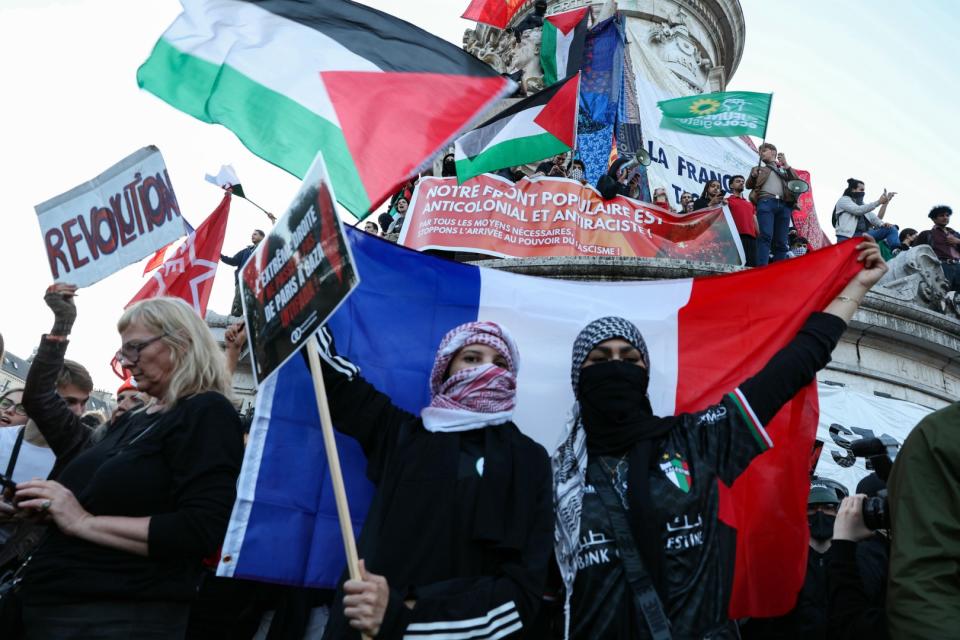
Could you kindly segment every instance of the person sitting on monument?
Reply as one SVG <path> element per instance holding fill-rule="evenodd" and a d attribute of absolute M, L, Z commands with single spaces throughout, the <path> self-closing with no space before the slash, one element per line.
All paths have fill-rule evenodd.
<path fill-rule="evenodd" d="M 578 159 L 575 159 L 571 161 L 567 176 L 569 178 L 578 181 L 583 185 L 587 184 L 586 169 L 582 160 Z"/>
<path fill-rule="evenodd" d="M 334 426 L 360 443 L 367 458 L 367 475 L 378 488 L 357 543 L 362 578 L 340 584 L 324 639 L 358 638 L 360 632 L 375 638 L 462 637 L 483 632 L 485 637 L 527 637 L 543 596 L 552 547 L 551 469 L 546 451 L 513 424 L 519 354 L 507 330 L 492 322 L 470 322 L 451 329 L 440 342 L 429 380 L 432 401 L 418 416 L 405 412 L 361 377 L 358 369 L 336 352 L 326 328 L 321 333 L 322 369 Z"/>
<path fill-rule="evenodd" d="M 528 30 L 538 28 L 542 28 L 545 14 L 547 7 L 547 0 L 536 0 L 534 7 L 534 11 L 530 13 L 516 26 L 507 30 L 513 33 L 519 42 L 523 33 Z"/>
<path fill-rule="evenodd" d="M 220 261 L 230 266 L 236 267 L 234 274 L 235 278 L 235 294 L 231 309 L 230 315 L 236 317 L 242 316 L 243 312 L 240 294 L 240 284 L 239 286 L 240 273 L 243 265 L 256 249 L 257 245 L 264 239 L 265 233 L 259 229 L 255 229 L 251 235 L 251 244 L 242 249 L 231 257 L 221 254 Z"/>
<path fill-rule="evenodd" d="M 694 203 L 694 210 L 699 210 L 704 208 L 722 205 L 724 202 L 724 192 L 720 181 L 716 180 L 709 180 L 705 185 L 699 198 Z"/>
<path fill-rule="evenodd" d="M 948 226 L 953 209 L 945 205 L 939 205 L 932 208 L 928 216 L 934 223 L 934 227 L 926 233 L 925 239 L 934 251 L 939 259 L 951 291 L 960 291 L 960 234 Z"/>
<path fill-rule="evenodd" d="M 672 212 L 669 202 L 666 188 L 661 186 L 654 188 L 652 196 L 652 204 L 668 211 Z"/>
<path fill-rule="evenodd" d="M 756 205 L 759 230 L 757 246 L 757 266 L 766 266 L 771 260 L 771 247 L 774 261 L 785 259 L 789 248 L 787 236 L 792 217 L 792 210 L 796 206 L 797 196 L 786 186 L 790 181 L 798 180 L 799 176 L 788 164 L 784 154 L 778 152 L 775 145 L 765 141 L 759 148 L 761 165 L 752 168 L 745 186 L 751 190 L 749 198 Z"/>
<path fill-rule="evenodd" d="M 627 165 L 630 161 L 628 158 L 620 156 L 610 166 L 606 174 L 600 177 L 597 183 L 597 189 L 604 200 L 608 200 L 618 196 L 623 196 L 630 197 L 631 188 L 628 184 L 629 172 Z"/>
<path fill-rule="evenodd" d="M 885 191 L 875 202 L 864 203 L 865 189 L 864 182 L 850 177 L 847 181 L 847 187 L 834 207 L 833 220 L 838 243 L 856 235 L 867 233 L 876 239 L 884 242 L 891 251 L 900 248 L 899 228 L 883 221 L 887 205 L 897 193 Z M 880 206 L 878 213 L 872 211 Z"/>
<path fill-rule="evenodd" d="M 366 221 L 364 224 L 364 230 L 365 232 L 375 236 L 380 236 L 380 230 L 377 222 L 371 221 Z"/>
<path fill-rule="evenodd" d="M 401 197 L 396 200 L 395 207 L 396 214 L 386 231 L 384 235 L 399 234 L 402 228 L 405 219 L 405 215 L 408 210 L 409 202 L 406 197 Z"/>
<path fill-rule="evenodd" d="M 685 191 L 681 193 L 679 201 L 678 213 L 683 214 L 693 210 L 692 206 L 696 199 L 696 195 Z"/>
<path fill-rule="evenodd" d="M 763 427 L 823 368 L 866 293 L 887 270 L 876 242 L 866 235 L 857 247 L 860 270 L 822 312 L 812 313 L 795 337 L 756 373 L 710 408 L 695 413 L 660 417 L 654 414 L 647 394 L 650 377 L 660 365 L 650 360 L 644 338 L 633 322 L 617 317 L 600 318 L 584 327 L 573 344 L 571 377 L 575 400 L 567 435 L 553 457 L 556 557 L 565 587 L 571 635 L 575 640 L 659 637 L 696 638 L 738 638 L 735 622 L 727 619 L 736 535 L 718 520 L 720 479 L 729 487 L 757 456 L 774 444 Z"/>

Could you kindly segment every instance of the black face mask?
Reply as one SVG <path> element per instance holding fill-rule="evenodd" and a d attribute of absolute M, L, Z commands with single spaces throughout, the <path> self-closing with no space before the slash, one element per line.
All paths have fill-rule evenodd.
<path fill-rule="evenodd" d="M 456 172 L 455 160 L 453 158 L 443 159 L 441 174 L 442 177 L 454 177 L 457 175 Z"/>
<path fill-rule="evenodd" d="M 817 540 L 829 540 L 833 538 L 834 523 L 837 516 L 828 515 L 822 511 L 818 511 L 812 515 L 808 515 L 808 522 L 810 529 L 811 537 Z"/>
<path fill-rule="evenodd" d="M 864 200 L 865 192 L 853 192 L 850 196 L 853 201 L 858 205 L 862 205 Z"/>
<path fill-rule="evenodd" d="M 609 361 L 588 366 L 580 371 L 578 399 L 586 434 L 588 450 L 595 454 L 619 453 L 643 437 L 644 427 L 655 420 L 647 394 L 649 374 L 646 368 L 623 361 Z"/>

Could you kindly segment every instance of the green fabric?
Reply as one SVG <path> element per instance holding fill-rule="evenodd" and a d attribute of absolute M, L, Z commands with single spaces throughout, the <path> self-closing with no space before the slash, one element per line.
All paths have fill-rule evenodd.
<path fill-rule="evenodd" d="M 557 29 L 553 24 L 548 21 L 544 21 L 542 31 L 540 55 L 541 66 L 543 71 L 543 76 L 544 88 L 549 87 L 557 82 L 558 76 L 556 53 Z"/>
<path fill-rule="evenodd" d="M 888 484 L 893 534 L 887 600 L 887 609 L 890 637 L 901 639 L 957 638 L 960 633 L 960 403 L 955 403 L 924 418 L 906 439 L 897 458 Z"/>
<path fill-rule="evenodd" d="M 137 71 L 138 86 L 153 93 L 176 108 L 204 122 L 225 125 L 255 154 L 300 178 L 306 173 L 318 150 L 322 150 L 339 202 L 360 219 L 367 216 L 371 205 L 342 132 L 340 128 L 293 100 L 260 84 L 227 65 L 219 66 L 181 52 L 162 38 L 157 43 L 150 57 Z"/>
<path fill-rule="evenodd" d="M 749 92 L 723 92 L 721 93 L 701 94 L 657 102 L 662 114 L 661 128 L 714 137 L 732 137 L 747 135 L 765 137 L 772 94 Z"/>

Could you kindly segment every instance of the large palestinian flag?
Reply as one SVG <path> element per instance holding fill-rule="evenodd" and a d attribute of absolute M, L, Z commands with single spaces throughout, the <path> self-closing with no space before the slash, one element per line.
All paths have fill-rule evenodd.
<path fill-rule="evenodd" d="M 582 8 L 545 17 L 543 24 L 540 55 L 541 64 L 544 74 L 543 79 L 545 87 L 551 86 L 559 80 L 577 73 L 580 69 L 583 57 L 585 39 L 588 29 L 587 25 L 590 7 Z"/>
<path fill-rule="evenodd" d="M 575 145 L 580 75 L 577 74 L 514 105 L 457 139 L 455 145 L 455 158 L 458 181 L 463 182 L 474 176 L 508 167 L 538 161 L 570 150 Z"/>
<path fill-rule="evenodd" d="M 340 203 L 361 217 L 388 197 L 393 189 L 469 126 L 493 103 L 512 89 L 514 84 L 460 49 L 400 19 L 347 0 L 326 0 L 308 3 L 291 0 L 182 0 L 184 11 L 160 38 L 148 60 L 138 69 L 138 84 L 172 105 L 205 122 L 222 124 L 232 130 L 252 152 L 302 178 L 319 149 L 323 152 Z"/>
<path fill-rule="evenodd" d="M 718 402 L 756 372 L 796 334 L 811 312 L 823 309 L 861 267 L 854 257 L 856 243 L 848 242 L 763 268 L 714 277 L 658 281 L 605 283 L 565 281 L 521 275 L 427 256 L 349 228 L 346 232 L 362 282 L 329 321 L 339 353 L 358 365 L 365 379 L 392 398 L 395 404 L 415 414 L 430 402 L 428 381 L 437 346 L 444 333 L 460 323 L 485 319 L 502 323 L 513 333 L 521 353 L 515 423 L 552 453 L 559 442 L 574 399 L 570 382 L 571 345 L 580 329 L 595 318 L 617 314 L 637 323 L 647 342 L 651 359 L 649 392 L 653 409 L 661 416 L 699 410 Z M 344 570 L 340 534 L 308 372 L 301 359 L 293 359 L 258 393 L 257 408 L 219 573 L 226 575 L 317 587 L 332 587 Z M 732 617 L 781 615 L 792 608 L 805 575 L 808 534 L 806 507 L 810 455 L 817 427 L 816 383 L 797 394 L 769 423 L 756 429 L 770 437 L 774 447 L 756 458 L 730 489 L 721 488 L 720 519 L 738 529 L 734 589 L 730 610 Z M 338 446 L 357 531 L 372 493 L 359 444 L 339 435 Z M 403 346 L 397 349 L 396 333 L 383 331 L 384 318 L 404 317 Z M 791 295 L 770 295 L 775 291 L 789 291 Z"/>

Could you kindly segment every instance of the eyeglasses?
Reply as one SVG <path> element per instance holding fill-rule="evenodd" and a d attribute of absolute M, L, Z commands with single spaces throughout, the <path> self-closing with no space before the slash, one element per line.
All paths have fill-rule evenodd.
<path fill-rule="evenodd" d="M 6 399 L 0 400 L 0 411 L 7 411 L 12 410 L 16 414 L 22 416 L 26 416 L 27 414 L 25 409 L 22 404 L 16 403 L 9 399 L 5 398 Z"/>
<path fill-rule="evenodd" d="M 125 343 L 116 354 L 117 359 L 123 366 L 135 366 L 141 357 L 141 352 L 149 346 L 154 343 L 169 335 L 167 332 L 139 343 Z"/>

